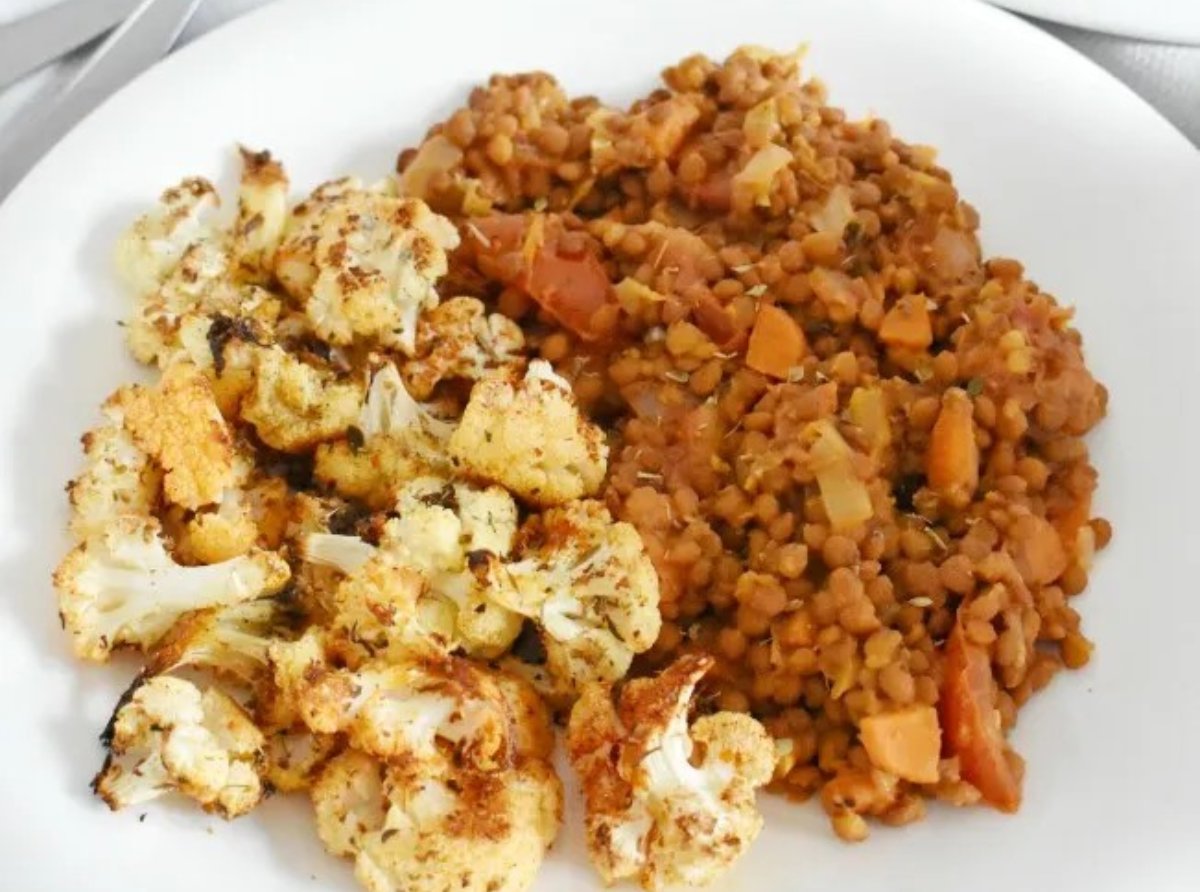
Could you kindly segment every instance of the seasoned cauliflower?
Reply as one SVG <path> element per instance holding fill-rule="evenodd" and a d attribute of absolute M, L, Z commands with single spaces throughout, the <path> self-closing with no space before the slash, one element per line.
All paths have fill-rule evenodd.
<path fill-rule="evenodd" d="M 523 366 L 524 335 L 518 324 L 498 312 L 487 315 L 483 304 L 474 297 L 454 297 L 422 315 L 418 325 L 414 358 L 404 365 L 405 378 L 411 393 L 418 399 L 426 399 L 443 379 L 460 379 L 478 381 L 491 372 L 519 372 Z"/>
<path fill-rule="evenodd" d="M 268 151 L 253 152 L 241 147 L 242 171 L 238 200 L 237 216 L 232 235 L 232 253 L 237 261 L 241 277 L 260 284 L 269 282 L 274 266 L 274 254 L 282 238 L 287 217 L 288 178 L 281 164 L 272 158 Z"/>
<path fill-rule="evenodd" d="M 337 621 L 341 629 L 352 629 L 362 644 L 377 653 L 411 649 L 420 637 L 444 650 L 460 644 L 471 655 L 492 659 L 508 649 L 519 633 L 524 618 L 488 597 L 487 587 L 492 583 L 491 561 L 510 552 L 517 532 L 517 507 L 509 494 L 500 487 L 481 487 L 436 477 L 419 477 L 402 486 L 394 511 L 399 515 L 384 524 L 380 550 L 356 537 L 314 533 L 301 538 L 301 552 L 306 561 L 335 567 L 345 573 L 357 575 L 371 557 L 385 552 L 396 586 L 408 567 L 423 574 L 408 587 L 416 601 L 415 609 L 407 599 L 402 610 L 396 597 L 382 594 L 388 587 L 375 584 L 354 591 L 375 593 L 351 599 L 368 607 L 368 616 L 358 609 L 346 611 L 344 599 L 334 611 L 351 619 Z M 379 606 L 379 598 L 394 606 L 386 610 Z M 371 618 L 385 616 L 386 622 Z"/>
<path fill-rule="evenodd" d="M 114 521 L 102 536 L 89 539 L 68 553 L 54 573 L 54 583 L 58 591 L 60 617 L 72 640 L 77 657 L 104 662 L 112 650 L 125 645 L 145 648 L 153 644 L 187 611 L 239 603 L 278 592 L 291 576 L 287 563 L 275 553 L 256 550 L 227 562 L 199 567 L 184 567 L 175 562 L 166 549 L 158 522 L 152 519 L 127 516 Z"/>
<path fill-rule="evenodd" d="M 119 518 L 126 515 L 149 517 L 158 500 L 162 474 L 146 452 L 139 448 L 124 424 L 123 412 L 111 403 L 102 409 L 107 423 L 86 433 L 82 439 L 86 463 L 84 470 L 69 484 L 68 491 L 71 507 L 70 529 L 74 537 L 80 541 L 102 533 Z"/>
<path fill-rule="evenodd" d="M 705 885 L 719 877 L 741 856 L 760 831 L 763 822 L 755 802 L 755 790 L 771 780 L 776 756 L 773 740 L 756 720 L 742 713 L 719 713 L 698 719 L 689 728 L 688 711 L 696 684 L 713 663 L 712 657 L 691 655 L 681 657 L 657 677 L 627 682 L 615 706 L 608 685 L 587 685 L 572 711 L 568 728 L 568 754 L 584 788 L 589 856 L 605 883 L 635 877 L 649 891 L 676 884 Z"/>
<path fill-rule="evenodd" d="M 209 669 L 226 678 L 249 685 L 256 685 L 268 672 L 268 649 L 273 639 L 292 636 L 291 627 L 297 618 L 293 610 L 277 599 L 264 598 L 224 607 L 208 608 L 187 613 L 180 617 L 160 639 L 149 654 L 143 673 L 147 675 L 165 674 L 186 667 Z"/>
<path fill-rule="evenodd" d="M 454 615 L 444 604 L 425 596 L 426 579 L 418 571 L 400 562 L 389 551 L 379 550 L 344 578 L 334 591 L 332 602 L 331 645 L 347 663 L 359 664 L 372 657 L 394 662 L 423 653 L 443 654 L 452 649 L 454 642 Z"/>
<path fill-rule="evenodd" d="M 420 199 L 399 198 L 378 189 L 364 189 L 357 180 L 345 179 L 323 185 L 292 211 L 276 259 L 276 275 L 292 296 L 301 301 L 318 336 L 332 344 L 347 345 L 363 338 L 410 354 L 414 351 L 419 313 L 439 304 L 434 284 L 447 270 L 446 252 L 458 246 L 458 233 L 451 222 L 433 213 Z"/>
<path fill-rule="evenodd" d="M 464 470 L 483 479 L 502 485 L 519 497 L 537 506 L 555 506 L 597 492 L 606 472 L 608 448 L 602 430 L 581 417 L 567 382 L 554 373 L 548 362 L 533 360 L 522 382 L 516 386 L 501 378 L 486 378 L 476 384 L 460 422 L 449 441 L 449 452 Z"/>
<path fill-rule="evenodd" d="M 356 427 L 358 442 L 345 439 L 318 447 L 314 466 L 314 476 L 344 496 L 361 500 L 376 508 L 391 507 L 400 487 L 409 480 L 426 474 L 447 472 L 450 468 L 445 445 L 452 428 L 411 397 L 394 365 L 388 363 L 375 373 L 358 417 Z"/>
<path fill-rule="evenodd" d="M 230 431 L 215 402 L 209 380 L 192 365 L 181 362 L 170 366 L 153 388 L 135 384 L 122 387 L 110 397 L 107 405 L 121 413 L 126 428 L 139 448 L 149 454 L 164 471 L 163 492 L 168 501 L 185 508 L 194 509 L 218 502 L 226 489 L 235 483 L 234 451 Z"/>
<path fill-rule="evenodd" d="M 265 174 L 249 167 L 244 174 L 242 209 L 248 216 L 239 223 L 250 227 L 250 235 L 242 238 L 240 229 L 231 236 L 212 219 L 219 200 L 211 184 L 195 177 L 164 193 L 159 207 L 140 218 L 118 242 L 117 268 L 135 296 L 135 308 L 126 328 L 127 342 L 136 360 L 165 367 L 182 354 L 195 354 L 194 344 L 185 343 L 186 333 L 200 319 L 218 314 L 255 321 L 270 328 L 282 309 L 279 298 L 251 282 L 263 280 L 262 274 L 246 267 L 253 275 L 245 276 L 238 259 L 238 250 L 260 249 L 269 233 L 266 221 L 271 200 L 263 200 L 254 208 L 247 207 L 247 196 L 253 205 L 255 185 Z M 256 214 L 262 217 L 265 223 L 251 223 Z M 247 263 L 258 262 L 248 256 Z"/>
<path fill-rule="evenodd" d="M 382 764 L 360 752 L 348 751 L 330 762 L 311 792 L 317 814 L 318 833 L 330 852 L 355 859 L 355 876 L 369 892 L 524 892 L 532 886 L 545 852 L 557 835 L 561 821 L 562 793 L 558 779 L 546 762 L 533 761 L 505 771 L 481 772 L 456 766 L 443 759 L 416 772 Z"/>
<path fill-rule="evenodd" d="M 298 792 L 310 789 L 328 761 L 341 747 L 341 740 L 335 735 L 316 734 L 301 726 L 270 731 L 266 733 L 262 777 L 273 789 L 283 793 Z"/>
<path fill-rule="evenodd" d="M 119 275 L 137 296 L 154 293 L 181 261 L 188 248 L 213 234 L 212 217 L 220 202 L 216 190 L 209 181 L 201 178 L 187 178 L 161 195 L 158 207 L 139 218 L 119 239 L 116 251 L 116 264 Z"/>
<path fill-rule="evenodd" d="M 102 769 L 93 782 L 93 790 L 114 810 L 139 804 L 174 790 L 228 819 L 247 813 L 263 798 L 264 790 L 258 771 L 264 741 L 260 732 L 236 702 L 213 687 L 204 692 L 185 680 L 166 676 L 153 678 L 140 685 L 118 708 L 106 733 L 109 754 Z"/>
<path fill-rule="evenodd" d="M 509 762 L 513 752 L 512 709 L 505 690 L 487 671 L 461 658 L 420 655 L 403 661 L 365 663 L 355 670 L 337 669 L 328 662 L 322 634 L 312 630 L 295 642 L 273 644 L 269 650 L 277 687 L 296 708 L 304 723 L 313 731 L 326 734 L 345 733 L 352 747 L 388 760 L 429 760 L 448 749 L 459 758 L 484 771 Z"/>
<path fill-rule="evenodd" d="M 242 403 L 242 418 L 255 427 L 259 437 L 268 445 L 284 452 L 301 452 L 324 440 L 330 440 L 342 435 L 355 423 L 359 413 L 363 392 L 359 383 L 336 380 L 331 372 L 316 369 L 277 346 L 254 351 L 254 384 Z"/>
<path fill-rule="evenodd" d="M 614 681 L 626 675 L 634 654 L 647 650 L 657 638 L 660 626 L 658 577 L 636 529 L 628 523 L 614 522 L 601 502 L 581 501 L 548 510 L 534 519 L 521 531 L 525 545 L 516 561 L 491 566 L 489 597 L 503 606 L 533 620 L 541 631 L 550 676 L 566 690 L 577 690 L 588 681 Z"/>

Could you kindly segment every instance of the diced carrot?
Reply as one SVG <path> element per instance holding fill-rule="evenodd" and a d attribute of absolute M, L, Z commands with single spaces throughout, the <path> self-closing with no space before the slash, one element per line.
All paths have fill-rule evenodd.
<path fill-rule="evenodd" d="M 968 642 L 960 622 L 955 624 L 947 641 L 943 683 L 939 701 L 939 712 L 948 754 L 958 757 L 962 777 L 977 788 L 986 802 L 1003 811 L 1014 812 L 1019 808 L 1021 797 L 1020 784 L 1006 756 L 1006 748 L 1000 725 L 989 658 L 986 650 Z"/>
<path fill-rule="evenodd" d="M 803 332 L 797 322 L 784 310 L 777 306 L 763 303 L 759 307 L 749 341 L 745 365 L 758 372 L 781 380 L 787 378 L 790 371 L 798 365 L 807 352 L 807 345 Z"/>
<path fill-rule="evenodd" d="M 943 396 L 941 409 L 930 436 L 926 454 L 926 475 L 929 486 L 952 505 L 960 507 L 969 503 L 978 485 L 979 452 L 975 437 L 972 401 L 964 390 L 950 387 Z"/>
<path fill-rule="evenodd" d="M 745 333 L 737 327 L 729 310 L 711 293 L 705 292 L 692 309 L 692 316 L 695 323 L 722 351 L 737 350 L 744 342 Z"/>
<path fill-rule="evenodd" d="M 872 763 L 877 767 L 914 783 L 936 783 L 938 779 L 938 765 L 941 748 L 941 732 L 936 711 L 932 706 L 912 706 L 899 711 L 863 717 L 859 729 L 860 738 Z"/>
<path fill-rule="evenodd" d="M 921 294 L 912 294 L 900 298 L 884 317 L 879 330 L 879 339 L 888 346 L 914 350 L 924 350 L 933 343 L 933 334 L 925 296 Z"/>
<path fill-rule="evenodd" d="M 1020 524 L 1022 528 L 1020 538 L 1016 540 L 1013 558 L 1021 577 L 1029 584 L 1045 585 L 1054 581 L 1067 569 L 1068 557 L 1059 533 L 1049 521 L 1037 515 L 1022 517 Z"/>
<path fill-rule="evenodd" d="M 612 289 L 604 268 L 594 253 L 586 248 L 567 250 L 562 222 L 551 216 L 492 215 L 472 222 L 489 242 L 488 247 L 477 247 L 478 252 L 495 260 L 493 272 L 506 283 L 523 291 L 559 322 L 585 340 L 594 340 L 602 334 L 595 325 L 597 314 L 612 299 Z"/>

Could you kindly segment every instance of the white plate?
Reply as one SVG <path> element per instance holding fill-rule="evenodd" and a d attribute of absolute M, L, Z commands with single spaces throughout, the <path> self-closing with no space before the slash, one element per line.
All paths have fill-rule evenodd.
<path fill-rule="evenodd" d="M 990 0 L 1001 6 L 1042 19 L 1090 30 L 1100 31 L 1128 37 L 1179 43 L 1200 44 L 1200 4 L 1192 0 Z"/>
<path fill-rule="evenodd" d="M 1059 680 L 1022 713 L 1015 743 L 1029 761 L 1025 806 L 1018 816 L 934 807 L 928 821 L 901 831 L 878 827 L 867 844 L 851 847 L 834 841 L 818 806 L 767 801 L 768 829 L 722 888 L 770 892 L 969 889 L 1194 890 L 1200 887 L 1199 675 L 1194 654 L 1200 624 L 1196 382 L 1200 380 L 1200 307 L 1196 300 L 1200 155 L 1133 94 L 1045 34 L 989 7 L 972 3 L 692 1 L 687 4 L 589 4 L 586 21 L 560 2 L 482 4 L 468 15 L 439 4 L 310 1 L 268 8 L 182 51 L 113 99 L 65 140 L 0 208 L 0 531 L 6 597 L 0 611 L 1 887 L 19 892 L 353 889 L 348 868 L 322 853 L 303 802 L 277 800 L 233 825 L 166 801 L 112 816 L 86 790 L 102 756 L 95 737 L 133 669 L 128 662 L 106 669 L 74 663 L 56 619 L 48 574 L 66 546 L 63 483 L 79 466 L 78 435 L 96 421 L 96 406 L 114 386 L 136 374 L 115 324 L 126 308 L 108 263 L 117 232 L 166 185 L 187 172 L 231 178 L 234 141 L 277 151 L 301 188 L 346 170 L 377 176 L 390 169 L 398 147 L 411 143 L 492 71 L 539 68 L 557 72 L 569 89 L 626 101 L 652 84 L 660 67 L 696 49 L 720 55 L 743 42 L 812 45 L 810 64 L 852 114 L 884 114 L 907 139 L 936 145 L 982 216 L 988 250 L 1022 258 L 1041 285 L 1077 306 L 1092 368 L 1111 387 L 1111 416 L 1091 443 L 1102 475 L 1099 510 L 1115 522 L 1116 536 L 1080 606 L 1099 648 L 1092 667 Z M 574 811 L 537 888 L 542 892 L 593 889 Z"/>

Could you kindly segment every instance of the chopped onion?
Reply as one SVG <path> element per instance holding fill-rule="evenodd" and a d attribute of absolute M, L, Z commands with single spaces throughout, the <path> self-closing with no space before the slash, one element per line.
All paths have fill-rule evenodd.
<path fill-rule="evenodd" d="M 854 209 L 851 202 L 849 189 L 843 184 L 838 184 L 831 189 L 823 206 L 810 216 L 810 223 L 817 231 L 834 233 L 840 236 L 849 222 L 855 218 Z"/>
<path fill-rule="evenodd" d="M 782 146 L 772 143 L 759 148 L 738 174 L 733 177 L 732 183 L 734 191 L 749 191 L 755 204 L 764 205 L 769 203 L 770 189 L 776 174 L 788 166 L 792 159 L 792 153 Z"/>
<path fill-rule="evenodd" d="M 401 195 L 423 199 L 427 197 L 430 182 L 436 174 L 452 170 L 463 158 L 463 152 L 448 139 L 441 135 L 435 135 L 421 145 L 412 161 L 399 176 L 399 190 Z"/>
<path fill-rule="evenodd" d="M 840 532 L 854 528 L 869 519 L 874 513 L 869 493 L 865 484 L 856 474 L 853 465 L 853 453 L 832 422 L 826 419 L 809 424 L 808 435 L 815 437 L 810 448 L 813 472 L 816 476 L 823 504 L 833 529 Z"/>

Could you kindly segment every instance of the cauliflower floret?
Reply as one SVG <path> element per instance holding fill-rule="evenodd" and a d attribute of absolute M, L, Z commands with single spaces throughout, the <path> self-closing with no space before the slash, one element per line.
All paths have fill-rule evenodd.
<path fill-rule="evenodd" d="M 394 508 L 399 516 L 384 524 L 382 547 L 398 565 L 421 571 L 428 586 L 415 606 L 422 634 L 435 638 L 444 650 L 460 643 L 472 656 L 495 658 L 508 649 L 519 633 L 524 618 L 487 597 L 487 586 L 491 584 L 490 561 L 511 551 L 517 530 L 517 507 L 508 492 L 497 486 L 483 488 L 435 477 L 419 477 L 404 485 Z M 378 550 L 354 537 L 312 534 L 302 539 L 301 550 L 306 560 L 336 567 L 346 573 L 355 573 Z M 412 647 L 412 635 L 390 625 L 403 615 L 402 628 L 412 630 L 412 609 L 397 614 L 389 612 L 387 625 L 351 613 L 355 620 L 350 624 L 371 648 Z"/>
<path fill-rule="evenodd" d="M 389 363 L 375 373 L 357 421 L 356 429 L 360 442 L 345 440 L 319 446 L 315 459 L 314 476 L 346 497 L 362 500 L 376 508 L 390 507 L 402 485 L 413 478 L 432 473 L 446 473 L 451 469 L 445 445 L 452 429 L 450 424 L 439 419 L 410 396 L 396 367 Z"/>
<path fill-rule="evenodd" d="M 755 802 L 755 790 L 769 782 L 774 771 L 775 745 L 763 726 L 746 714 L 720 713 L 695 720 L 689 731 L 688 710 L 696 684 L 714 663 L 710 656 L 682 656 L 656 678 L 634 680 L 625 685 L 615 709 L 608 685 L 588 685 L 573 709 L 568 726 L 568 753 L 584 789 L 589 855 L 605 883 L 635 877 L 649 891 L 676 884 L 706 885 L 724 873 L 755 839 L 763 823 Z"/>
<path fill-rule="evenodd" d="M 505 689 L 485 670 L 461 658 L 420 655 L 401 662 L 372 661 L 353 671 L 331 667 L 321 633 L 312 630 L 296 642 L 273 644 L 269 650 L 277 685 L 310 729 L 323 734 L 345 733 L 352 747 L 388 760 L 430 760 L 447 750 L 483 771 L 507 764 L 513 755 L 515 740 L 512 732 L 513 712 Z"/>
<path fill-rule="evenodd" d="M 168 673 L 186 667 L 209 669 L 226 678 L 253 686 L 266 676 L 268 668 L 268 649 L 273 639 L 289 636 L 297 617 L 294 611 L 278 599 L 264 598 L 226 607 L 208 608 L 184 614 L 170 628 L 157 643 L 148 658 L 142 674 L 150 676 Z"/>
<path fill-rule="evenodd" d="M 443 379 L 479 380 L 491 372 L 519 372 L 525 363 L 522 354 L 525 344 L 521 328 L 513 321 L 499 313 L 487 315 L 483 304 L 473 297 L 454 297 L 424 314 L 418 324 L 415 355 L 403 368 L 410 392 L 419 399 L 425 399 Z"/>
<path fill-rule="evenodd" d="M 264 791 L 258 772 L 264 740 L 261 734 L 237 703 L 213 687 L 202 693 L 193 684 L 178 678 L 156 677 L 140 685 L 118 708 L 106 733 L 109 755 L 92 785 L 95 792 L 114 810 L 142 803 L 174 790 L 198 801 L 207 810 L 229 819 L 245 814 L 261 801 Z"/>
<path fill-rule="evenodd" d="M 546 850 L 555 838 L 561 823 L 562 793 L 560 781 L 542 755 L 485 773 L 442 757 L 416 763 L 384 763 L 362 752 L 347 750 L 327 763 L 311 791 L 320 838 L 331 853 L 354 859 L 356 877 L 370 892 L 523 892 L 531 887 Z"/>
<path fill-rule="evenodd" d="M 268 151 L 253 152 L 241 147 L 242 171 L 237 216 L 233 232 L 232 253 L 237 260 L 242 277 L 262 284 L 270 280 L 274 264 L 275 252 L 282 238 L 287 218 L 287 200 L 288 178 L 281 164 L 272 158 Z"/>
<path fill-rule="evenodd" d="M 267 445 L 285 452 L 303 452 L 322 441 L 333 439 L 345 433 L 356 421 L 362 399 L 362 389 L 358 383 L 336 381 L 331 373 L 314 368 L 277 346 L 254 351 L 255 380 L 242 405 L 242 418 L 255 427 L 259 436 Z"/>
<path fill-rule="evenodd" d="M 175 541 L 176 551 L 182 561 L 193 564 L 218 563 L 244 554 L 256 545 L 269 548 L 279 548 L 288 518 L 290 495 L 286 481 L 277 477 L 263 476 L 257 470 L 253 456 L 240 449 L 235 458 L 235 485 L 225 490 L 217 504 L 196 512 L 172 512 L 168 517 L 167 528 Z"/>
<path fill-rule="evenodd" d="M 501 485 L 528 502 L 541 506 L 557 505 L 597 492 L 605 475 L 608 450 L 602 430 L 581 417 L 568 384 L 544 361 L 534 360 L 522 382 L 516 386 L 501 378 L 486 378 L 475 385 L 461 421 L 449 441 L 449 452 L 467 472 Z"/>
<path fill-rule="evenodd" d="M 216 190 L 206 179 L 189 178 L 162 193 L 158 207 L 139 218 L 118 240 L 116 252 L 117 271 L 133 292 L 139 296 L 154 293 L 179 264 L 184 254 L 191 245 L 212 235 L 211 216 L 220 203 Z"/>
<path fill-rule="evenodd" d="M 541 630 L 549 675 L 565 689 L 576 690 L 587 681 L 614 681 L 626 675 L 634 654 L 647 650 L 657 638 L 660 626 L 658 578 L 637 529 L 625 522 L 614 522 L 601 502 L 580 501 L 549 510 L 534 519 L 521 532 L 526 544 L 516 562 L 489 567 L 492 584 L 488 596 L 503 606 L 533 620 Z"/>
<path fill-rule="evenodd" d="M 267 734 L 264 752 L 263 778 L 274 789 L 282 793 L 298 792 L 310 789 L 326 764 L 342 745 L 337 735 L 316 734 L 301 726 L 272 731 Z"/>
<path fill-rule="evenodd" d="M 115 406 L 109 405 L 102 409 L 108 423 L 86 433 L 82 439 L 86 463 L 85 468 L 67 487 L 72 510 L 70 529 L 74 537 L 80 541 L 101 533 L 121 516 L 130 515 L 146 517 L 150 515 L 158 500 L 162 474 L 144 451 L 139 448 L 124 424 L 123 413 Z"/>
<path fill-rule="evenodd" d="M 399 198 L 379 190 L 366 190 L 356 180 L 346 179 L 323 185 L 293 211 L 276 258 L 276 275 L 292 295 L 302 302 L 318 336 L 333 344 L 346 345 L 365 338 L 410 354 L 414 351 L 418 316 L 422 310 L 437 307 L 438 297 L 433 285 L 447 270 L 446 252 L 457 246 L 459 239 L 453 224 L 432 212 L 420 199 Z"/>
<path fill-rule="evenodd" d="M 163 490 L 168 501 L 186 508 L 193 509 L 218 502 L 225 490 L 235 483 L 234 450 L 229 429 L 216 404 L 208 379 L 192 365 L 180 362 L 168 368 L 155 386 L 127 385 L 112 395 L 106 405 L 120 412 L 137 446 L 150 455 L 164 471 Z"/>
<path fill-rule="evenodd" d="M 77 657 L 104 662 L 113 649 L 126 645 L 145 648 L 155 643 L 185 611 L 245 602 L 277 592 L 291 576 L 287 563 L 275 553 L 256 550 L 224 563 L 189 568 L 177 564 L 166 550 L 158 522 L 152 519 L 129 516 L 117 519 L 101 536 L 80 544 L 67 555 L 54 573 L 62 622 L 72 638 Z"/>
<path fill-rule="evenodd" d="M 193 178 L 164 193 L 160 208 L 139 218 L 118 244 L 117 267 L 136 297 L 135 310 L 126 328 L 127 342 L 136 359 L 165 368 L 177 357 L 193 353 L 194 344 L 184 342 L 191 318 L 220 314 L 255 320 L 270 328 L 280 314 L 281 302 L 275 295 L 243 280 L 263 278 L 261 273 L 245 276 L 237 255 L 238 248 L 248 248 L 241 225 L 250 226 L 249 240 L 259 246 L 269 227 L 265 225 L 270 201 L 265 201 L 257 211 L 246 207 L 247 184 L 262 179 L 258 172 L 246 171 L 243 192 L 243 210 L 249 214 L 232 236 L 214 225 L 211 212 L 220 204 L 215 191 L 209 182 Z M 256 213 L 263 218 L 263 224 L 250 223 Z"/>

